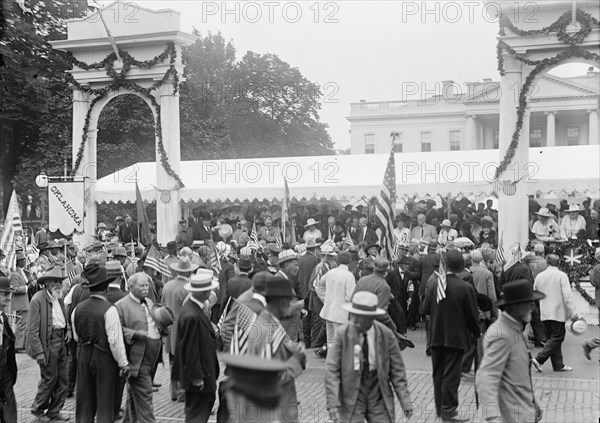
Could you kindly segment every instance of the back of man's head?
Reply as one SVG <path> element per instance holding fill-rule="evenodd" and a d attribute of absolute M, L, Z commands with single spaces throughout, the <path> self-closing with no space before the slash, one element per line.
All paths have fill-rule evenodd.
<path fill-rule="evenodd" d="M 473 264 L 478 265 L 482 262 L 483 258 L 483 254 L 482 254 L 481 250 L 477 249 L 472 252 L 472 258 Z"/>
<path fill-rule="evenodd" d="M 270 272 L 266 271 L 262 271 L 255 274 L 252 278 L 253 288 L 254 292 L 264 296 L 266 292 L 266 285 L 268 280 L 273 276 Z"/>
<path fill-rule="evenodd" d="M 350 263 L 352 259 L 350 252 L 346 251 L 340 251 L 337 256 L 339 264 L 341 264 L 346 265 Z"/>
<path fill-rule="evenodd" d="M 548 265 L 553 266 L 558 266 L 560 259 L 558 255 L 554 254 L 548 254 L 546 258 Z"/>
<path fill-rule="evenodd" d="M 379 257 L 375 259 L 374 264 L 374 271 L 378 273 L 384 273 L 388 270 L 389 266 L 389 262 L 386 258 Z"/>
<path fill-rule="evenodd" d="M 449 250 L 445 255 L 446 262 L 448 270 L 454 272 L 459 272 L 463 270 L 465 265 L 462 253 L 458 250 Z"/>

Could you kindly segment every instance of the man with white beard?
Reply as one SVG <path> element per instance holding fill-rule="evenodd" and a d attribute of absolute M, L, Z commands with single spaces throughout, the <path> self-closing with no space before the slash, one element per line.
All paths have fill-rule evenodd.
<path fill-rule="evenodd" d="M 38 385 L 38 391 L 31 407 L 31 412 L 41 421 L 64 422 L 69 418 L 60 414 L 67 396 L 67 356 L 66 343 L 71 337 L 70 329 L 67 325 L 66 312 L 63 300 L 62 282 L 64 278 L 60 267 L 56 266 L 49 269 L 38 278 L 37 283 L 45 288 L 36 293 L 31 299 L 26 331 L 26 353 L 36 360 L 40 368 L 41 379 Z"/>

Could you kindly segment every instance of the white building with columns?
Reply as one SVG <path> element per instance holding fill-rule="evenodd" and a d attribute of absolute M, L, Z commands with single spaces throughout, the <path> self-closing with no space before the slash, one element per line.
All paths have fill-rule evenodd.
<path fill-rule="evenodd" d="M 351 154 L 372 154 L 389 152 L 392 131 L 399 133 L 394 146 L 396 152 L 414 152 L 437 151 L 495 149 L 499 148 L 499 127 L 500 99 L 502 95 L 517 95 L 517 90 L 501 93 L 500 82 L 485 78 L 483 82 L 460 85 L 451 80 L 429 86 L 413 84 L 405 84 L 400 100 L 390 101 L 352 103 L 350 114 L 347 118 L 351 124 Z M 542 147 L 599 144 L 599 110 L 600 76 L 597 70 L 591 67 L 585 75 L 570 77 L 561 77 L 545 74 L 532 88 L 529 105 L 529 126 L 525 122 L 522 128 L 529 128 L 530 147 Z"/>

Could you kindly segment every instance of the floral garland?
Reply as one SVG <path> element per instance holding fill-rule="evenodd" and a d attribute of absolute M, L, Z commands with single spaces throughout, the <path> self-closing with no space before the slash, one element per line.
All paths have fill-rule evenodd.
<path fill-rule="evenodd" d="M 559 268 L 568 275 L 571 284 L 590 305 L 596 306 L 596 302 L 594 298 L 589 295 L 586 290 L 581 287 L 580 281 L 581 277 L 589 275 L 592 268 L 598 263 L 595 258 L 595 248 L 591 240 L 578 239 L 576 240 L 570 240 L 564 245 L 554 248 L 551 252 L 558 255 L 561 259 L 559 264 Z M 572 252 L 578 256 L 581 255 L 577 262 L 569 263 L 564 259 Z"/>
<path fill-rule="evenodd" d="M 178 93 L 179 83 L 179 77 L 175 65 L 177 54 L 174 42 L 168 42 L 166 48 L 162 53 L 147 61 L 138 61 L 127 52 L 119 49 L 119 54 L 122 58 L 123 66 L 118 74 L 114 69 L 114 63 L 117 58 L 115 53 L 110 54 L 100 62 L 87 64 L 76 59 L 71 52 L 67 52 L 67 57 L 73 65 L 85 70 L 98 69 L 104 68 L 112 81 L 107 87 L 93 89 L 89 86 L 78 83 L 72 75 L 68 73 L 69 82 L 78 89 L 94 97 L 88 108 L 84 124 L 82 139 L 72 171 L 74 175 L 82 162 L 85 146 L 87 142 L 91 113 L 96 103 L 111 92 L 124 88 L 143 95 L 149 99 L 155 111 L 155 134 L 158 141 L 158 148 L 161 164 L 167 173 L 177 181 L 177 189 L 182 188 L 184 184 L 180 177 L 171 167 L 164 147 L 161 126 L 161 108 L 152 92 L 165 84 L 172 77 L 173 94 Z M 126 78 L 132 66 L 149 69 L 159 63 L 164 62 L 168 57 L 171 64 L 161 79 L 147 89 L 133 82 L 127 81 Z"/>
<path fill-rule="evenodd" d="M 576 14 L 577 21 L 581 23 L 581 29 L 573 35 L 568 34 L 566 30 L 571 21 L 571 11 L 565 13 L 554 23 L 547 27 L 536 30 L 525 31 L 518 28 L 505 16 L 501 17 L 499 35 L 502 36 L 506 34 L 505 29 L 507 28 L 512 32 L 521 36 L 531 36 L 556 32 L 559 40 L 570 45 L 568 49 L 551 58 L 540 60 L 530 60 L 519 54 L 504 41 L 498 40 L 497 49 L 498 69 L 501 75 L 505 75 L 503 55 L 506 50 L 512 57 L 534 68 L 527 77 L 520 93 L 516 127 L 507 150 L 495 173 L 495 179 L 498 180 L 502 174 L 508 167 L 515 155 L 518 145 L 524 117 L 528 104 L 527 96 L 536 76 L 546 69 L 557 65 L 566 58 L 579 57 L 600 63 L 600 55 L 587 51 L 575 45 L 584 40 L 590 34 L 592 25 L 598 26 L 598 20 L 584 11 L 577 9 Z"/>

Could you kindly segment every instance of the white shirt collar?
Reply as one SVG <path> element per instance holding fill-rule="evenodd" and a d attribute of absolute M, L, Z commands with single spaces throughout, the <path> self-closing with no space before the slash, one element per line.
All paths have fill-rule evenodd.
<path fill-rule="evenodd" d="M 257 293 L 253 293 L 252 298 L 258 300 L 265 308 L 267 304 L 265 297 L 262 295 Z"/>
<path fill-rule="evenodd" d="M 198 300 L 192 296 L 191 296 L 188 298 L 199 306 L 201 310 L 204 310 L 205 305 Z"/>

